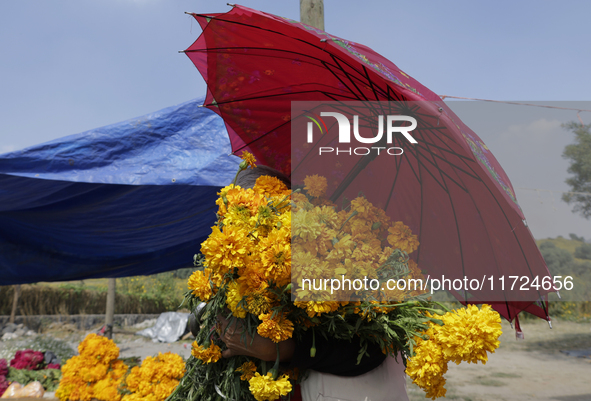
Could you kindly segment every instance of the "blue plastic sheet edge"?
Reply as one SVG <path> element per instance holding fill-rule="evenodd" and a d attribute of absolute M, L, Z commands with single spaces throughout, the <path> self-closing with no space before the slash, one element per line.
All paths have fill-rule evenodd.
<path fill-rule="evenodd" d="M 38 146 L 0 156 L 0 285 L 30 283 L 42 281 L 63 281 L 102 277 L 118 277 L 157 273 L 191 266 L 193 257 L 209 234 L 215 219 L 217 193 L 221 187 L 230 183 L 236 173 L 239 159 L 230 155 L 230 143 L 222 120 L 209 110 L 199 107 L 203 100 L 197 99 L 141 117 L 49 142 Z"/>

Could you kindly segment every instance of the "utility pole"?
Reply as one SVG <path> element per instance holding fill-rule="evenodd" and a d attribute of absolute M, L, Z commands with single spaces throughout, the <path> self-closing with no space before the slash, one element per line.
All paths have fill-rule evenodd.
<path fill-rule="evenodd" d="M 319 29 L 325 30 L 324 25 L 324 7 L 323 0 L 300 0 L 300 18 L 301 22 Z"/>
<path fill-rule="evenodd" d="M 108 290 L 106 304 L 105 334 L 106 338 L 112 339 L 113 330 L 114 312 L 115 303 L 116 285 L 116 278 L 108 278 Z"/>
<path fill-rule="evenodd" d="M 17 311 L 18 301 L 20 294 L 21 290 L 21 286 L 19 285 L 14 285 L 13 288 L 14 292 L 13 297 L 13 301 L 11 313 L 9 320 L 9 323 L 14 323 L 15 321 L 16 313 Z"/>

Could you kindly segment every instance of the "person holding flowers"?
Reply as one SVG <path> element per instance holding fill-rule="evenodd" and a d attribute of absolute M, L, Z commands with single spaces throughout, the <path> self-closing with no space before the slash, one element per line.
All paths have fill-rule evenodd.
<path fill-rule="evenodd" d="M 192 310 L 200 303 L 197 319 L 200 325 L 183 379 L 169 400 L 196 398 L 204 400 L 221 398 L 272 401 L 292 394 L 295 384 L 302 383 L 302 399 L 337 399 L 406 400 L 403 362 L 409 359 L 411 363 L 408 374 L 432 396 L 441 396 L 443 367 L 448 361 L 481 360 L 495 347 L 494 319 L 481 320 L 488 334 L 479 341 L 474 341 L 478 318 L 467 324 L 415 289 L 365 292 L 348 290 L 333 299 L 327 293 L 304 288 L 302 279 L 307 276 L 329 280 L 335 276 L 352 278 L 368 277 L 380 281 L 403 277 L 419 278 L 423 275 L 411 256 L 420 244 L 404 222 L 391 222 L 388 216 L 361 195 L 340 209 L 324 198 L 326 178 L 318 176 L 306 177 L 301 189 L 291 192 L 288 179 L 267 168 L 256 168 L 253 156 L 244 152 L 237 180 L 220 191 L 218 201 L 218 222 L 194 259 L 198 268 L 188 281 L 189 292 L 185 295 Z M 443 355 L 439 364 L 431 369 L 425 356 L 430 345 L 440 349 Z M 462 341 L 480 346 L 484 353 L 457 346 Z"/>

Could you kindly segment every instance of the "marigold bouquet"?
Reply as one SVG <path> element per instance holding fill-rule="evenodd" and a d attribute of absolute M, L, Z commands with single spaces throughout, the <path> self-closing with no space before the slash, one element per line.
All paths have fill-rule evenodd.
<path fill-rule="evenodd" d="M 194 259 L 197 269 L 189 279 L 186 298 L 192 311 L 200 303 L 205 303 L 197 317 L 201 327 L 193 347 L 192 356 L 187 362 L 187 373 L 169 400 L 193 399 L 212 400 L 219 398 L 238 399 L 274 400 L 289 393 L 293 383 L 304 377 L 306 373 L 281 372 L 278 360 L 272 368 L 259 359 L 240 356 L 221 358 L 221 353 L 225 346 L 216 330 L 217 316 L 227 316 L 232 324 L 240 321 L 244 331 L 243 335 L 256 333 L 277 343 L 291 338 L 300 339 L 306 332 L 342 340 L 359 339 L 361 345 L 359 355 L 361 359 L 369 342 L 377 343 L 385 354 L 407 358 L 414 354 L 413 347 L 429 338 L 424 332 L 443 323 L 437 316 L 445 314 L 442 306 L 427 299 L 422 288 L 384 290 L 381 285 L 376 291 L 342 290 L 337 300 L 326 291 L 304 288 L 303 279 L 309 277 L 329 280 L 335 277 L 358 278 L 364 276 L 383 284 L 387 279 L 422 278 L 421 271 L 409 255 L 419 247 L 418 239 L 403 222 L 391 222 L 385 213 L 360 196 L 340 209 L 323 198 L 327 180 L 318 176 L 307 177 L 302 191 L 292 193 L 278 178 L 263 176 L 258 178 L 253 188 L 245 189 L 232 183 L 220 191 L 218 201 L 218 222 Z M 246 152 L 239 173 L 256 162 Z M 315 355 L 314 344 L 309 354 Z"/>

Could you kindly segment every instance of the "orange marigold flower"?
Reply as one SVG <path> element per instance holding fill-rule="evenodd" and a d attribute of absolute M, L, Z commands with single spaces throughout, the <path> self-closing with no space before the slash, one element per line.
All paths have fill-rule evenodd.
<path fill-rule="evenodd" d="M 270 196 L 282 195 L 288 190 L 287 185 L 278 178 L 264 175 L 257 178 L 255 185 L 253 189 L 257 193 Z"/>
<path fill-rule="evenodd" d="M 411 253 L 417 249 L 419 245 L 419 242 L 416 235 L 413 235 L 409 227 L 402 222 L 398 221 L 391 227 L 387 230 L 390 234 L 387 238 L 389 243 L 393 246 L 402 250 L 407 253 Z"/>
<path fill-rule="evenodd" d="M 257 333 L 263 337 L 271 339 L 273 342 L 278 343 L 286 340 L 292 337 L 292 335 L 294 328 L 293 322 L 286 318 L 287 313 L 276 313 L 275 317 L 272 317 L 274 312 L 270 312 L 258 316 L 262 323 L 257 328 Z"/>
<path fill-rule="evenodd" d="M 241 372 L 242 374 L 240 378 L 241 380 L 246 381 L 250 380 L 254 376 L 257 369 L 257 368 L 253 361 L 249 361 L 244 363 L 241 366 L 235 370 L 238 372 Z"/>
<path fill-rule="evenodd" d="M 241 168 L 246 168 L 248 165 L 252 168 L 256 168 L 256 160 L 254 156 L 254 155 L 247 151 L 244 151 L 240 156 L 243 161 L 241 164 Z M 243 162 L 244 163 L 245 163 L 244 167 L 242 167 Z"/>
<path fill-rule="evenodd" d="M 192 291 L 192 294 L 199 298 L 202 302 L 207 302 L 215 292 L 212 289 L 212 285 L 210 282 L 210 277 L 213 270 L 206 268 L 202 271 L 198 270 L 193 273 L 188 280 L 188 289 Z"/>
<path fill-rule="evenodd" d="M 317 197 L 323 196 L 325 194 L 327 187 L 327 182 L 326 178 L 318 175 L 314 175 L 312 176 L 307 176 L 304 180 L 305 187 L 304 188 L 310 196 Z"/>
<path fill-rule="evenodd" d="M 244 265 L 244 259 L 250 246 L 245 232 L 230 226 L 226 226 L 222 232 L 217 226 L 213 226 L 211 235 L 202 243 L 201 251 L 206 259 L 206 265 L 211 268 L 215 272 L 221 275 L 225 274 L 228 270 L 234 267 L 240 267 Z"/>
<path fill-rule="evenodd" d="M 205 363 L 214 363 L 218 361 L 221 357 L 221 351 L 220 347 L 212 343 L 206 348 L 198 344 L 195 340 L 192 345 L 192 349 L 191 353 L 195 358 L 199 359 Z"/>

